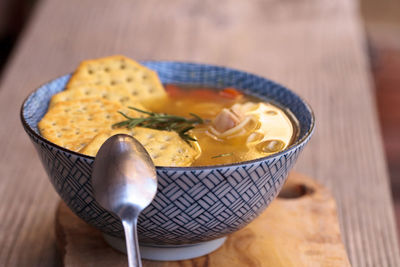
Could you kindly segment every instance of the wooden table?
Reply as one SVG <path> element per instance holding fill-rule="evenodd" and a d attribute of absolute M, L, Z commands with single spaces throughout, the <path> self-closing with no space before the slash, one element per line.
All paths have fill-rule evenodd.
<path fill-rule="evenodd" d="M 296 169 L 318 179 L 331 189 L 338 203 L 342 233 L 353 266 L 400 266 L 400 260 L 386 166 L 377 119 L 365 39 L 358 11 L 358 3 L 354 0 L 231 1 L 195 1 L 173 0 L 168 1 L 90 0 L 71 0 L 67 1 L 43 0 L 38 5 L 3 74 L 0 92 L 1 140 L 0 167 L 0 266 L 54 266 L 57 261 L 53 230 L 55 206 L 58 198 L 47 179 L 38 158 L 19 121 L 19 107 L 26 95 L 36 87 L 48 80 L 71 71 L 84 59 L 119 53 L 141 60 L 147 59 L 191 61 L 213 63 L 233 67 L 263 75 L 287 85 L 309 101 L 313 107 L 318 121 L 315 135 L 298 162 Z"/>

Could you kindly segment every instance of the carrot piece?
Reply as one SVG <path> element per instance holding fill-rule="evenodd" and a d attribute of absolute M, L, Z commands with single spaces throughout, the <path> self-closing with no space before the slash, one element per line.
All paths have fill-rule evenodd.
<path fill-rule="evenodd" d="M 236 89 L 231 87 L 230 87 L 223 89 L 219 94 L 224 97 L 228 98 L 233 99 L 243 96 L 243 94 Z"/>

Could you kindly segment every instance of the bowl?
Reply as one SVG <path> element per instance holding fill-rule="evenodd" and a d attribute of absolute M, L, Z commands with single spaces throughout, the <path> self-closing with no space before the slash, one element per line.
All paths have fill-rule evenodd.
<path fill-rule="evenodd" d="M 254 160 L 234 164 L 197 167 L 157 167 L 158 190 L 153 202 L 139 215 L 138 232 L 141 245 L 151 247 L 191 247 L 205 245 L 217 247 L 222 244 L 226 236 L 244 227 L 262 213 L 280 191 L 290 171 L 314 131 L 314 115 L 309 105 L 293 92 L 281 85 L 259 76 L 225 67 L 201 64 L 174 62 L 151 61 L 141 63 L 157 72 L 163 83 L 207 86 L 216 88 L 235 87 L 250 95 L 270 101 L 283 108 L 290 110 L 299 123 L 299 134 L 294 143 L 282 152 Z M 124 235 L 121 223 L 117 217 L 105 210 L 94 200 L 91 182 L 91 175 L 94 158 L 65 149 L 43 138 L 38 131 L 37 125 L 48 109 L 48 103 L 53 95 L 63 90 L 71 75 L 67 74 L 44 84 L 28 96 L 21 107 L 21 118 L 23 126 L 37 151 L 50 180 L 58 194 L 73 212 L 85 221 L 104 233 L 107 240 L 111 243 Z"/>

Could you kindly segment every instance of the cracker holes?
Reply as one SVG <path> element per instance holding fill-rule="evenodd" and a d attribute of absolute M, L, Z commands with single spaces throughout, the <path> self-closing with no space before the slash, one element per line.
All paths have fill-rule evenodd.
<path fill-rule="evenodd" d="M 137 96 L 138 95 L 138 91 L 132 91 L 132 95 Z"/>
<path fill-rule="evenodd" d="M 109 67 L 105 67 L 104 70 L 106 73 L 110 72 L 110 68 Z"/>
<path fill-rule="evenodd" d="M 129 100 L 129 98 L 127 97 L 121 97 L 119 100 L 119 102 L 123 103 Z"/>
<path fill-rule="evenodd" d="M 111 86 L 113 86 L 117 84 L 118 83 L 114 80 L 111 80 L 110 83 Z"/>
<path fill-rule="evenodd" d="M 125 60 L 123 59 L 122 59 L 118 62 L 120 62 L 120 67 L 119 65 L 120 69 L 125 69 L 127 67 L 126 64 Z"/>
<path fill-rule="evenodd" d="M 131 83 L 133 80 L 133 78 L 129 76 L 129 77 L 126 78 L 126 81 L 127 83 Z"/>

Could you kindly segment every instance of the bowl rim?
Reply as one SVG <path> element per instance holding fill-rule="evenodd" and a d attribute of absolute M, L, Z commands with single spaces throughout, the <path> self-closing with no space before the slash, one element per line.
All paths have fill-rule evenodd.
<path fill-rule="evenodd" d="M 214 64 L 201 63 L 186 61 L 172 61 L 168 60 L 164 61 L 150 60 L 140 61 L 140 63 L 169 63 L 190 64 L 198 66 L 209 66 L 216 67 L 230 71 L 236 71 L 253 76 L 254 77 L 266 80 L 270 83 L 286 90 L 295 96 L 298 97 L 308 110 L 311 116 L 311 121 L 309 129 L 302 137 L 285 149 L 279 152 L 263 157 L 236 163 L 214 165 L 198 166 L 173 167 L 171 166 L 156 166 L 156 171 L 197 171 L 215 169 L 220 169 L 248 165 L 265 161 L 285 154 L 295 149 L 306 142 L 312 135 L 315 129 L 315 115 L 313 110 L 307 101 L 306 101 L 296 93 L 287 87 L 262 76 L 245 71 L 237 69 Z M 20 119 L 25 130 L 36 138 L 50 146 L 52 146 L 62 151 L 87 160 L 94 161 L 95 157 L 90 156 L 67 149 L 52 142 L 43 137 L 30 127 L 24 116 L 24 108 L 27 101 L 32 95 L 45 85 L 69 74 L 74 73 L 70 71 L 70 73 L 59 76 L 43 83 L 30 92 L 24 100 L 20 108 Z"/>

